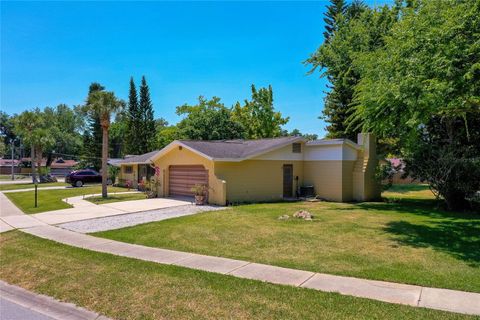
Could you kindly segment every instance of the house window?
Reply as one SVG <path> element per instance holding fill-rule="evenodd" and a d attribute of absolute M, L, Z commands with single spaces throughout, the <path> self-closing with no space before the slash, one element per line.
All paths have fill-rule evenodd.
<path fill-rule="evenodd" d="M 293 143 L 292 146 L 292 152 L 295 153 L 301 153 L 301 143 Z"/>
<path fill-rule="evenodd" d="M 133 166 L 129 165 L 130 166 L 124 166 L 124 172 L 125 174 L 129 174 L 133 173 Z"/>

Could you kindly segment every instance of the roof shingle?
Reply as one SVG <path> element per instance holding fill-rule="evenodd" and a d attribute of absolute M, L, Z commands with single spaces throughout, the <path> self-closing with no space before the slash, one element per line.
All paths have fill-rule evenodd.
<path fill-rule="evenodd" d="M 116 164 L 135 163 L 148 163 L 150 158 L 159 152 L 159 150 L 154 150 L 154 151 L 140 155 L 138 155 L 130 156 L 124 159 L 115 162 Z"/>
<path fill-rule="evenodd" d="M 244 159 L 251 156 L 267 152 L 294 142 L 304 140 L 300 137 L 281 137 L 279 138 L 275 138 L 251 140 L 245 140 L 241 139 L 233 140 L 216 140 L 212 141 L 202 140 L 180 140 L 176 141 L 206 156 L 216 160 L 229 159 Z M 141 155 L 130 156 L 115 163 L 117 164 L 144 163 L 149 163 L 149 160 L 162 150 L 157 150 Z"/>
<path fill-rule="evenodd" d="M 210 157 L 216 159 L 241 159 L 266 152 L 274 149 L 303 139 L 300 137 L 281 137 L 279 138 L 262 139 L 252 140 L 218 140 L 214 141 L 194 140 L 180 140 L 181 143 Z"/>

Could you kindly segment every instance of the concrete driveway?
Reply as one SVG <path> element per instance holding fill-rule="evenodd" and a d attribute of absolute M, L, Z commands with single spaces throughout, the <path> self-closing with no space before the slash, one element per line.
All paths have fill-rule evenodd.
<path fill-rule="evenodd" d="M 70 222 L 105 217 L 137 212 L 181 206 L 188 205 L 192 203 L 191 201 L 173 199 L 169 198 L 159 198 L 116 202 L 105 204 L 101 204 L 97 205 L 85 200 L 83 196 L 78 196 L 64 199 L 62 200 L 74 206 L 72 208 L 45 212 L 31 215 L 42 222 L 53 225 Z M 96 195 L 88 195 L 92 196 Z"/>

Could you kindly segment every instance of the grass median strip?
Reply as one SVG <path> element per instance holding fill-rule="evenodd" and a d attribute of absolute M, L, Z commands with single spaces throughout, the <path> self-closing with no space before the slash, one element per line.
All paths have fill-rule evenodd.
<path fill-rule="evenodd" d="M 5 194 L 14 204 L 24 212 L 28 214 L 38 213 L 47 211 L 71 208 L 73 206 L 61 200 L 70 197 L 101 193 L 101 186 L 86 186 L 86 187 L 55 190 L 43 190 L 39 189 L 38 194 L 38 207 L 35 209 L 34 202 L 34 191 L 6 193 Z M 124 192 L 127 190 L 123 188 L 109 186 L 108 191 L 112 193 L 115 192 Z"/>
<path fill-rule="evenodd" d="M 150 223 L 127 228 L 96 233 L 95 235 L 124 242 L 250 261 L 303 270 L 372 279 L 476 292 L 480 291 L 480 216 L 472 214 L 450 213 L 438 209 L 432 195 L 425 186 L 399 186 L 386 193 L 389 202 L 351 204 L 322 202 L 312 203 L 308 202 L 259 204 L 236 206 L 230 210 L 203 213 L 191 216 Z M 279 220 L 278 217 L 286 214 L 290 215 L 299 210 L 307 210 L 315 216 L 313 222 L 295 219 Z"/>
<path fill-rule="evenodd" d="M 143 200 L 147 198 L 146 197 L 145 193 L 130 193 L 126 194 L 110 194 L 107 198 L 103 198 L 99 196 L 88 197 L 84 199 L 95 204 L 104 204 L 123 201 L 139 200 Z"/>
<path fill-rule="evenodd" d="M 275 285 L 172 266 L 162 265 L 74 248 L 38 238 L 17 231 L 13 231 L 2 235 L 0 239 L 0 251 L 2 258 L 1 279 L 9 283 L 21 286 L 32 291 L 48 295 L 60 300 L 71 302 L 113 318 L 124 319 L 215 319 L 224 318 L 247 319 L 385 319 L 474 319 L 474 317 L 433 310 L 384 303 L 376 301 L 293 287 Z"/>

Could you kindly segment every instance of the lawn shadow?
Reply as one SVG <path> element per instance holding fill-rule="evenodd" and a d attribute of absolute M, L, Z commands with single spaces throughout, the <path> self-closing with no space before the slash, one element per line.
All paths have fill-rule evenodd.
<path fill-rule="evenodd" d="M 396 185 L 392 185 L 389 189 L 385 190 L 385 192 L 391 192 L 403 194 L 405 193 L 423 191 L 430 190 L 429 186 L 424 184 L 394 184 Z"/>
<path fill-rule="evenodd" d="M 396 236 L 393 238 L 401 244 L 419 248 L 432 248 L 435 250 L 443 252 L 466 262 L 471 266 L 476 267 L 480 267 L 480 223 L 477 221 L 442 221 L 434 222 L 428 225 L 420 224 L 413 224 L 404 220 L 388 222 L 384 230 Z"/>
<path fill-rule="evenodd" d="M 470 212 L 456 212 L 443 209 L 443 202 L 433 199 L 403 199 L 393 202 L 392 202 L 387 199 L 383 202 L 367 202 L 355 204 L 353 209 L 358 208 L 365 210 L 382 211 L 390 211 L 398 213 L 419 215 L 434 218 L 447 218 L 453 220 L 461 219 L 476 220 L 480 223 L 480 216 L 478 213 Z"/>

